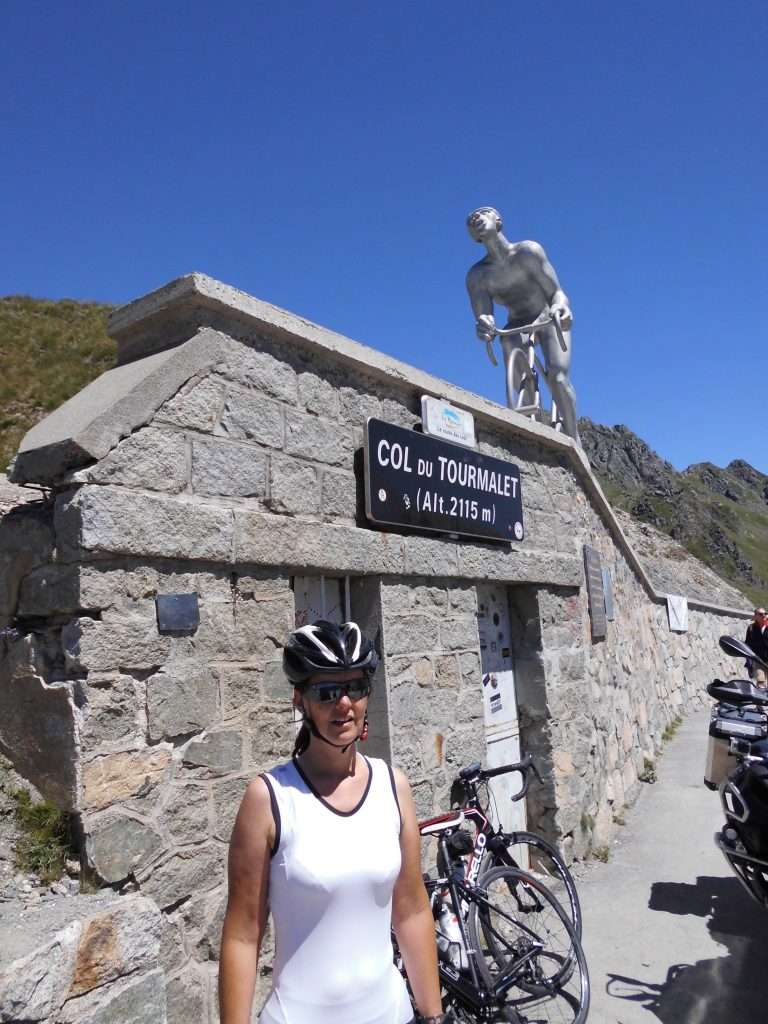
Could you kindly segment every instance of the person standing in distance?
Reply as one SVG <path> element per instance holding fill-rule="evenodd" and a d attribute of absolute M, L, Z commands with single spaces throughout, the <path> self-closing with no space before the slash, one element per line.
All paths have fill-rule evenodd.
<path fill-rule="evenodd" d="M 393 964 L 390 928 L 394 927 L 419 1014 L 430 1024 L 443 1022 L 434 923 L 421 875 L 419 830 L 408 780 L 384 761 L 360 755 L 356 744 L 367 737 L 367 703 L 378 656 L 355 622 L 338 625 L 320 621 L 294 630 L 283 649 L 283 668 L 293 690 L 293 703 L 303 716 L 292 758 L 249 783 L 238 813 L 229 850 L 229 896 L 222 937 L 219 979 L 221 1024 L 250 1023 L 259 951 L 269 910 L 274 920 L 275 950 L 272 989 L 261 1012 L 260 1024 L 407 1024 L 415 1019 L 405 983 Z"/>
<path fill-rule="evenodd" d="M 768 621 L 764 607 L 754 610 L 753 620 L 747 628 L 745 642 L 756 655 L 764 661 L 768 661 Z M 751 660 L 748 667 L 751 680 L 757 686 L 765 689 L 768 685 L 768 680 L 765 669 Z"/>

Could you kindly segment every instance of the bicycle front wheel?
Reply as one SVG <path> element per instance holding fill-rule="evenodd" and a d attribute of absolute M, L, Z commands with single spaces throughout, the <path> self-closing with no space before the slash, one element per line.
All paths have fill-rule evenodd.
<path fill-rule="evenodd" d="M 506 1000 L 516 1008 L 521 1020 L 555 1024 L 582 1024 L 586 1019 L 589 1003 L 589 978 L 583 950 L 569 917 L 551 893 L 535 878 L 517 869 L 503 867 L 492 869 L 484 875 L 479 887 L 482 891 L 472 900 L 468 920 L 469 934 L 479 974 L 490 990 L 499 994 L 506 989 Z"/>
<path fill-rule="evenodd" d="M 582 935 L 582 917 L 579 899 L 574 879 L 556 847 L 537 834 L 525 831 L 518 831 L 504 835 L 506 843 L 506 858 L 494 852 L 494 864 L 498 866 L 509 866 L 525 870 L 543 884 L 550 891 L 569 914 L 579 940 Z"/>

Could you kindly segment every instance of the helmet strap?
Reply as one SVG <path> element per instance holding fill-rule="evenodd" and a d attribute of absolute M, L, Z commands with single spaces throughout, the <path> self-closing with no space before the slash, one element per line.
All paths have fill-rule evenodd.
<path fill-rule="evenodd" d="M 331 746 L 345 754 L 351 745 L 361 740 L 367 739 L 367 712 L 362 730 L 358 736 L 353 740 L 346 744 L 336 744 L 329 740 L 321 734 L 312 718 L 302 708 L 304 722 L 307 723 L 311 735 Z"/>

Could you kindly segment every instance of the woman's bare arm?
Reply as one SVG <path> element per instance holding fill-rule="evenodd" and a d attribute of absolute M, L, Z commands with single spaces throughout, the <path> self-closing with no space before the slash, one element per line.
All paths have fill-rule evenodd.
<path fill-rule="evenodd" d="M 229 895 L 222 936 L 219 971 L 219 999 L 221 1024 L 250 1024 L 259 952 L 267 918 L 270 851 L 274 842 L 275 830 L 267 784 L 260 778 L 250 783 L 242 800 L 230 842 L 228 868 Z"/>
<path fill-rule="evenodd" d="M 439 1015 L 442 1011 L 438 974 L 435 926 L 421 872 L 420 839 L 415 808 L 409 784 L 403 773 L 395 768 L 395 779 L 402 820 L 400 841 L 402 860 L 401 869 L 393 893 L 393 925 L 417 1008 L 423 1017 Z"/>

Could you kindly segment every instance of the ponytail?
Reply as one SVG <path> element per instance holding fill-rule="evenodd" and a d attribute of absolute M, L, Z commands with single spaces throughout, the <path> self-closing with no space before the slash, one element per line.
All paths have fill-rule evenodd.
<path fill-rule="evenodd" d="M 292 757 L 297 757 L 304 753 L 310 744 L 311 732 L 305 718 L 296 736 Z"/>

